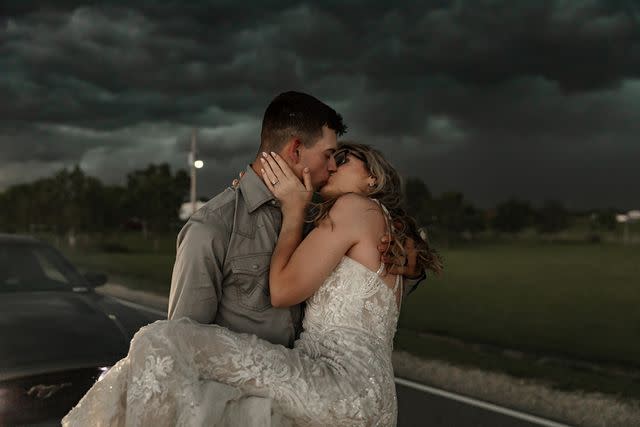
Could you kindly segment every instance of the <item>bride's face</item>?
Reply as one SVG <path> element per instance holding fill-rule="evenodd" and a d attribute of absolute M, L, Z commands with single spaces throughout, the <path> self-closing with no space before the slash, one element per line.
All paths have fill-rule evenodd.
<path fill-rule="evenodd" d="M 348 193 L 355 193 L 365 195 L 369 194 L 370 184 L 376 182 L 368 170 L 365 162 L 354 154 L 347 151 L 335 155 L 336 160 L 337 170 L 329 176 L 327 183 L 320 189 L 320 195 L 325 199 L 336 197 Z"/>

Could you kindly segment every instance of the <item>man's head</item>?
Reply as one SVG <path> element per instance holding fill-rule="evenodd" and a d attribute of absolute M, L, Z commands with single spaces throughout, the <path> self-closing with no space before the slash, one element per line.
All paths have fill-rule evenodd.
<path fill-rule="evenodd" d="M 262 126 L 260 152 L 277 152 L 289 164 L 298 177 L 302 177 L 302 171 L 305 167 L 309 168 L 313 185 L 317 190 L 325 184 L 330 174 L 336 170 L 335 161 L 333 155 L 337 147 L 337 136 L 346 133 L 346 127 L 340 114 L 311 95 L 290 91 L 281 94 L 274 98 L 265 111 Z"/>

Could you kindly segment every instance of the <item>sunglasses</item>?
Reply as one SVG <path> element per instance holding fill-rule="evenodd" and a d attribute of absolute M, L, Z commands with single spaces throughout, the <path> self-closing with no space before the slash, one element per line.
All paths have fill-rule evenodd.
<path fill-rule="evenodd" d="M 367 162 L 365 158 L 360 154 L 347 149 L 343 149 L 345 150 L 340 150 L 335 153 L 334 156 L 335 162 L 338 167 L 346 163 L 348 159 L 347 158 L 348 154 L 360 160 L 367 165 Z"/>

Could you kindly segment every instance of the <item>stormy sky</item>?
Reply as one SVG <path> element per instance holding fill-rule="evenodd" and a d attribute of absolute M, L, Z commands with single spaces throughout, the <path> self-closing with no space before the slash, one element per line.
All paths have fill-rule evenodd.
<path fill-rule="evenodd" d="M 210 197 L 225 187 L 257 152 L 261 117 L 269 101 L 280 92 L 293 89 L 311 93 L 340 111 L 349 127 L 345 138 L 371 144 L 385 152 L 403 175 L 421 177 L 434 194 L 456 189 L 480 207 L 490 207 L 513 196 L 539 203 L 548 199 L 560 200 L 572 208 L 617 207 L 621 209 L 640 208 L 640 0 L 592 1 L 571 0 L 358 2 L 327 1 L 317 2 L 260 1 L 253 6 L 234 1 L 95 2 L 3 0 L 0 6 L 0 190 L 16 183 L 29 181 L 75 165 L 108 183 L 123 183 L 127 172 L 153 163 L 168 162 L 175 168 L 186 168 L 190 134 L 194 127 L 198 128 L 200 155 L 206 166 L 199 171 L 199 195 Z"/>

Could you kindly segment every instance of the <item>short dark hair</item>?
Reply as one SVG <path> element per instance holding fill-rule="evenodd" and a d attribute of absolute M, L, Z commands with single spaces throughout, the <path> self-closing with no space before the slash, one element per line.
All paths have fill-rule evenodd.
<path fill-rule="evenodd" d="M 343 135 L 348 128 L 343 122 L 342 116 L 333 109 L 316 98 L 310 95 L 301 92 L 289 91 L 280 94 L 273 99 L 265 111 L 262 124 L 260 151 L 280 151 L 290 137 L 297 137 L 307 147 L 313 146 L 322 135 L 322 129 L 325 125 L 336 132 L 338 136 Z"/>

